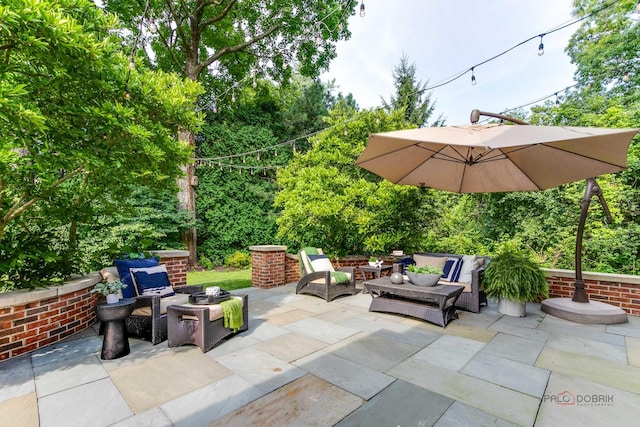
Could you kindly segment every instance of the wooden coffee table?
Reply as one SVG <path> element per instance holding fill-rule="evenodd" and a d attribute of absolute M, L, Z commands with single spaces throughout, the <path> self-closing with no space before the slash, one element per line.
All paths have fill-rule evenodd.
<path fill-rule="evenodd" d="M 368 290 L 373 298 L 368 311 L 395 313 L 418 318 L 446 327 L 449 321 L 458 317 L 455 308 L 455 303 L 465 287 L 454 285 L 439 285 L 431 287 L 413 285 L 407 281 L 402 284 L 392 284 L 389 276 L 386 276 L 363 282 L 364 287 Z"/>

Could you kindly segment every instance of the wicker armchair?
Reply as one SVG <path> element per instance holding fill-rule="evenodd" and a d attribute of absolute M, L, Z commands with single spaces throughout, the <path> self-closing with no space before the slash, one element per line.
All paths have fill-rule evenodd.
<path fill-rule="evenodd" d="M 296 294 L 309 294 L 317 296 L 324 299 L 329 302 L 341 295 L 353 295 L 357 293 L 355 282 L 355 267 L 342 267 L 335 269 L 328 260 L 326 267 L 318 271 L 314 271 L 309 258 L 305 250 L 299 252 L 299 260 L 302 274 L 302 278 L 298 283 L 296 289 Z M 350 280 L 346 283 L 337 283 L 336 279 L 330 274 L 335 271 L 345 272 Z M 317 249 L 318 253 L 322 255 L 322 249 Z"/>
<path fill-rule="evenodd" d="M 202 291 L 202 286 L 185 286 L 174 288 L 175 295 L 173 296 L 162 298 L 156 295 L 152 296 L 136 296 L 136 303 L 133 312 L 126 320 L 127 332 L 131 335 L 137 336 L 150 342 L 155 345 L 167 339 L 167 308 L 169 305 L 182 304 L 188 302 L 188 295 L 193 293 Z M 107 267 L 100 271 L 103 279 L 111 281 L 119 278 L 118 272 L 116 267 Z"/>

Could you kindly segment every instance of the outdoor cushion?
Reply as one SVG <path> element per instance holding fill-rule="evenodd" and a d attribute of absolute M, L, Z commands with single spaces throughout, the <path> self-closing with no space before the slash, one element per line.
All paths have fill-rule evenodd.
<path fill-rule="evenodd" d="M 319 279 L 317 279 L 310 281 L 310 283 L 319 284 L 325 284 L 325 279 L 323 278 Z M 337 282 L 334 276 L 331 276 L 330 279 L 330 283 L 332 284 L 336 284 Z M 350 282 L 351 278 L 351 273 L 347 272 L 343 272 L 347 277 L 349 280 Z"/>
<path fill-rule="evenodd" d="M 436 257 L 414 254 L 413 258 L 415 262 L 416 267 L 422 267 L 429 266 L 443 270 L 445 264 L 448 258 L 444 257 Z"/>
<path fill-rule="evenodd" d="M 209 321 L 214 321 L 222 318 L 224 313 L 220 304 L 197 305 L 189 304 L 182 304 L 182 306 L 189 307 L 209 307 Z M 183 315 L 181 318 L 191 320 L 197 320 L 196 316 L 187 315 Z M 243 297 L 239 296 L 234 296 L 233 298 L 240 301 L 240 304 L 243 305 Z"/>
<path fill-rule="evenodd" d="M 158 295 L 162 297 L 173 296 L 175 293 L 169 281 L 166 265 L 161 265 L 157 266 L 144 268 L 131 268 L 130 271 L 138 296 L 143 295 Z"/>
<path fill-rule="evenodd" d="M 464 255 L 462 259 L 462 265 L 458 282 L 471 282 L 472 280 L 471 272 L 476 268 L 476 255 Z"/>
<path fill-rule="evenodd" d="M 166 297 L 160 299 L 160 314 L 163 315 L 167 313 L 167 307 L 171 305 L 179 305 L 188 303 L 189 294 L 176 293 L 175 295 Z M 143 316 L 152 316 L 152 308 L 148 306 L 146 307 L 141 307 L 134 309 L 132 315 Z"/>
<path fill-rule="evenodd" d="M 129 298 L 136 297 L 137 295 L 129 269 L 134 268 L 140 268 L 158 266 L 158 258 L 154 258 L 140 259 L 116 259 L 114 263 L 117 269 L 121 281 L 128 286 L 122 290 L 123 298 Z"/>
<path fill-rule="evenodd" d="M 329 259 L 326 255 L 308 255 L 313 271 L 335 271 Z"/>
<path fill-rule="evenodd" d="M 442 279 L 451 282 L 456 280 L 454 279 L 460 270 L 462 261 L 461 258 L 454 257 L 450 257 L 446 259 L 445 265 L 443 269 Z"/>

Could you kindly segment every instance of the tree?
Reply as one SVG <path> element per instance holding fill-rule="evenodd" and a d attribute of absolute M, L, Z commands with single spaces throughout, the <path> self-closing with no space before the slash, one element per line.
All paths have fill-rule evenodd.
<path fill-rule="evenodd" d="M 198 250 L 200 264 L 220 263 L 230 254 L 260 242 L 275 242 L 277 209 L 273 207 L 273 199 L 278 190 L 274 177 L 275 168 L 285 166 L 291 159 L 294 151 L 307 151 L 309 144 L 305 139 L 296 139 L 303 135 L 313 133 L 327 125 L 323 120 L 331 103 L 335 102 L 331 92 L 331 85 L 294 75 L 290 85 L 277 85 L 266 80 L 258 80 L 255 87 L 244 88 L 237 93 L 236 102 L 214 114 L 208 114 L 202 130 L 198 136 L 198 163 L 195 168 L 199 178 L 197 197 L 198 237 Z M 241 156 L 234 153 L 250 153 Z"/>
<path fill-rule="evenodd" d="M 30 212 L 54 222 L 70 224 L 68 242 L 75 247 L 77 223 L 92 219 L 96 212 L 110 213 L 128 193 L 127 183 L 146 184 L 153 188 L 162 188 L 181 174 L 179 165 L 188 160 L 191 148 L 175 140 L 178 127 L 196 129 L 200 119 L 193 109 L 200 87 L 197 83 L 183 80 L 173 74 L 151 71 L 141 68 L 130 71 L 128 59 L 121 53 L 121 42 L 114 32 L 117 20 L 85 0 L 34 1 L 28 0 L 9 0 L 0 7 L 0 50 L 3 59 L 0 65 L 0 211 L 0 242 L 10 224 Z"/>
<path fill-rule="evenodd" d="M 400 110 L 404 110 L 405 119 L 409 122 L 421 127 L 427 125 L 428 120 L 432 117 L 435 111 L 435 102 L 431 100 L 432 94 L 426 90 L 429 81 L 423 83 L 416 80 L 416 67 L 414 63 L 409 63 L 409 58 L 403 53 L 399 64 L 394 68 L 393 75 L 394 85 L 396 89 L 396 94 L 391 96 L 388 103 L 381 97 L 382 105 L 387 111 Z M 444 120 L 441 114 L 430 126 L 440 126 L 444 125 Z"/>
<path fill-rule="evenodd" d="M 106 9 L 117 13 L 126 27 L 134 34 L 141 34 L 147 24 L 148 34 L 149 61 L 164 70 L 176 71 L 191 80 L 203 82 L 210 94 L 209 102 L 220 105 L 227 103 L 237 90 L 254 78 L 265 76 L 276 81 L 287 81 L 295 67 L 305 76 L 315 76 L 329 65 L 330 60 L 336 56 L 335 43 L 350 36 L 346 22 L 358 3 L 353 0 L 311 0 L 304 3 L 288 0 L 270 0 L 261 2 L 230 0 L 199 0 L 176 2 L 165 0 L 148 0 L 143 5 L 142 0 L 133 3 L 129 0 L 104 0 Z M 186 179 L 180 180 L 179 200 L 183 208 L 195 214 L 194 165 L 186 166 Z M 191 262 L 196 262 L 196 233 L 194 228 L 185 236 Z M 192 131 L 180 133 L 180 139 L 195 147 L 196 142 Z"/>
<path fill-rule="evenodd" d="M 395 247 L 410 251 L 416 249 L 430 224 L 431 212 L 430 191 L 408 186 L 397 186 L 355 165 L 356 160 L 363 150 L 370 133 L 407 128 L 403 113 L 396 111 L 390 113 L 366 111 L 357 113 L 340 103 L 330 113 L 328 120 L 329 127 L 311 139 L 312 147 L 309 151 L 295 155 L 291 163 L 278 171 L 277 179 L 281 190 L 276 196 L 275 204 L 283 210 L 277 220 L 279 238 L 293 249 L 308 246 L 322 247 L 333 255 L 340 255 L 368 253 L 388 253 Z"/>

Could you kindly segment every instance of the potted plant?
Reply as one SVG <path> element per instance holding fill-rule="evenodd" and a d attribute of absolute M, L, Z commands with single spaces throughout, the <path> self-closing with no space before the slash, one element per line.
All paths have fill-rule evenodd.
<path fill-rule="evenodd" d="M 417 267 L 416 265 L 410 265 L 406 267 L 407 275 L 411 283 L 415 285 L 422 286 L 435 286 L 440 279 L 443 273 L 440 269 L 430 266 Z"/>
<path fill-rule="evenodd" d="M 503 314 L 519 317 L 524 317 L 526 313 L 526 302 L 535 300 L 541 297 L 546 298 L 548 294 L 548 286 L 545 273 L 527 252 L 521 250 L 514 243 L 508 242 L 501 246 L 496 256 L 492 258 L 484 272 L 483 285 L 487 295 L 499 298 L 499 304 L 498 311 Z"/>
<path fill-rule="evenodd" d="M 370 266 L 375 267 L 379 267 L 382 263 L 382 261 L 377 258 L 378 257 L 370 257 L 368 262 Z"/>
<path fill-rule="evenodd" d="M 101 294 L 106 296 L 107 302 L 109 304 L 117 303 L 119 300 L 119 293 L 122 289 L 127 287 L 127 284 L 124 283 L 117 279 L 111 282 L 105 280 L 95 285 L 93 289 L 89 292 L 97 292 Z"/>

